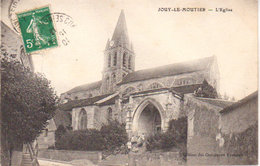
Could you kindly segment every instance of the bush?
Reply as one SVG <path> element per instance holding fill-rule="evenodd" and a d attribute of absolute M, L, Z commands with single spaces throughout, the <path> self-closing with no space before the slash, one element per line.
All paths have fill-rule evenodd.
<path fill-rule="evenodd" d="M 169 123 L 169 128 L 167 132 L 171 133 L 174 138 L 174 140 L 178 143 L 187 143 L 187 127 L 188 123 L 187 121 L 187 117 L 182 117 L 176 120 L 171 120 Z"/>
<path fill-rule="evenodd" d="M 90 130 L 69 131 L 67 132 L 63 135 L 56 141 L 56 147 L 57 149 L 70 150 L 74 150 L 91 151 L 102 150 L 104 149 L 105 141 L 104 139 L 99 131 L 94 129 L 90 129 Z"/>
<path fill-rule="evenodd" d="M 151 136 L 147 139 L 146 147 L 148 151 L 155 150 L 168 150 L 174 147 L 180 148 L 182 150 L 180 151 L 186 152 L 185 147 L 182 146 L 187 144 L 187 117 L 183 117 L 176 120 L 172 120 L 169 122 L 169 126 L 168 130 L 164 133 L 159 133 L 155 135 Z"/>
<path fill-rule="evenodd" d="M 112 150 L 112 151 L 116 149 L 117 148 L 121 147 L 121 146 L 126 144 L 128 140 L 128 137 L 125 128 L 125 124 L 122 124 L 117 121 L 108 121 L 110 122 L 106 125 L 104 125 L 102 126 L 100 131 L 102 135 L 105 140 L 106 144 L 105 145 L 105 149 L 108 150 Z"/>
<path fill-rule="evenodd" d="M 224 147 L 227 153 L 232 154 L 236 154 L 241 155 L 248 158 L 247 163 L 248 164 L 253 165 L 257 164 L 258 154 L 258 124 L 257 122 L 244 131 L 240 133 L 234 133 L 230 138 L 230 134 L 224 135 L 225 144 L 224 142 Z"/>
<path fill-rule="evenodd" d="M 103 125 L 100 131 L 99 131 L 95 129 L 84 130 L 74 131 L 66 131 L 64 127 L 58 127 L 57 131 L 55 133 L 56 140 L 55 145 L 57 149 L 72 150 L 92 151 L 101 150 L 107 150 L 112 152 L 119 149 L 119 151 L 121 147 L 127 143 L 128 139 L 124 124 L 121 124 L 117 121 L 110 121 L 107 125 Z"/>
<path fill-rule="evenodd" d="M 55 132 L 55 142 L 58 141 L 61 137 L 63 135 L 66 133 L 66 129 L 63 125 L 59 125 L 56 131 Z"/>
<path fill-rule="evenodd" d="M 175 146 L 176 145 L 174 140 L 173 138 L 173 134 L 169 132 L 164 132 L 166 133 L 159 133 L 153 136 L 150 136 L 147 140 L 146 147 L 148 151 L 157 150 L 167 150 Z"/>

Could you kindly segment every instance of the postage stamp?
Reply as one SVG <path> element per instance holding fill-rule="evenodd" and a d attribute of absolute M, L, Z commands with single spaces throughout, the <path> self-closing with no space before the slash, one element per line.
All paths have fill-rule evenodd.
<path fill-rule="evenodd" d="M 17 16 L 25 48 L 25 49 L 27 53 L 34 52 L 40 50 L 54 47 L 58 47 L 58 43 L 56 33 L 52 19 L 50 14 L 50 10 L 48 6 L 24 12 L 20 13 L 17 13 Z M 46 19 L 43 20 L 42 17 L 44 17 L 48 16 L 48 14 L 50 18 Z"/>

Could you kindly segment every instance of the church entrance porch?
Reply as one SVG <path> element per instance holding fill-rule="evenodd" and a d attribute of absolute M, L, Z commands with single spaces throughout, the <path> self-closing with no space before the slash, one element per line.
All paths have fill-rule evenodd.
<path fill-rule="evenodd" d="M 164 125 L 165 121 L 165 117 L 163 115 L 164 110 L 160 103 L 155 100 L 156 99 L 151 98 L 147 98 L 140 102 L 139 104 L 131 115 L 132 115 L 131 130 L 130 129 L 131 134 L 129 133 L 131 136 L 136 135 L 141 136 L 145 136 L 145 137 L 153 135 L 162 131 L 165 131 L 165 127 Z"/>
<path fill-rule="evenodd" d="M 161 118 L 160 114 L 158 110 L 153 104 L 149 103 L 144 109 L 141 113 L 139 118 L 137 121 L 138 130 L 138 135 L 143 135 L 148 136 L 153 135 L 160 132 L 161 130 Z"/>

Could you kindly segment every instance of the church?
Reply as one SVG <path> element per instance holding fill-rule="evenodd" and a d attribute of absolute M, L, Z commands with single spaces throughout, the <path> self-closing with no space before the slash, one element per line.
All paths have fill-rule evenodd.
<path fill-rule="evenodd" d="M 135 52 L 132 44 L 129 39 L 124 12 L 122 10 L 111 39 L 107 41 L 104 54 L 104 63 L 101 80 L 76 87 L 62 94 L 61 95 L 61 102 L 55 115 L 39 138 L 39 142 L 47 148 L 54 145 L 55 141 L 55 132 L 59 126 L 63 126 L 73 130 L 95 129 L 99 130 L 103 124 L 107 124 L 111 120 L 115 120 L 125 124 L 125 128 L 129 139 L 135 136 L 145 136 L 146 138 L 157 133 L 166 131 L 169 127 L 169 122 L 184 117 L 187 119 L 187 141 L 186 146 L 187 154 L 211 154 L 197 157 L 193 155 L 187 156 L 187 165 L 207 165 L 211 164 L 220 165 L 257 164 L 257 154 L 258 95 L 257 91 L 236 102 L 233 102 L 217 98 L 217 93 L 219 90 L 219 82 L 220 78 L 217 60 L 215 56 L 179 63 L 175 63 L 159 67 L 135 71 Z M 230 157 L 225 155 L 220 157 L 212 157 L 212 154 L 236 154 L 243 154 L 242 157 Z M 145 153 L 140 158 L 140 163 L 150 162 Z M 176 157 L 168 156 L 166 160 L 171 166 L 174 162 Z M 239 149 L 245 149 L 240 151 L 235 151 Z M 209 95 L 213 93 L 213 97 Z"/>
<path fill-rule="evenodd" d="M 73 130 L 93 129 L 100 129 L 102 125 L 110 120 L 117 120 L 122 123 L 126 123 L 126 130 L 129 135 L 139 135 L 144 134 L 148 136 L 162 131 L 166 131 L 168 127 L 168 122 L 173 119 L 177 119 L 182 116 L 185 116 L 185 95 L 192 93 L 200 87 L 205 80 L 218 91 L 219 87 L 219 72 L 216 57 L 214 56 L 181 63 L 176 63 L 159 67 L 135 71 L 135 53 L 132 42 L 129 39 L 124 11 L 122 10 L 118 19 L 112 38 L 107 41 L 104 54 L 104 64 L 102 74 L 102 79 L 99 81 L 78 86 L 62 94 L 61 95 L 61 102 L 60 109 L 70 114 L 71 122 L 71 126 Z"/>

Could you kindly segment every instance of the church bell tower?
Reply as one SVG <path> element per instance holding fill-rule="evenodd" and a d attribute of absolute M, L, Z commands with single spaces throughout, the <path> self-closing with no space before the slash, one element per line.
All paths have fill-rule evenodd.
<path fill-rule="evenodd" d="M 101 89 L 103 94 L 108 93 L 114 92 L 116 89 L 116 84 L 120 82 L 127 74 L 134 71 L 135 67 L 135 57 L 132 44 L 129 40 L 126 23 L 124 12 L 122 9 L 115 29 L 111 40 L 108 39 L 104 53 L 104 63 L 102 81 L 102 89 Z"/>

